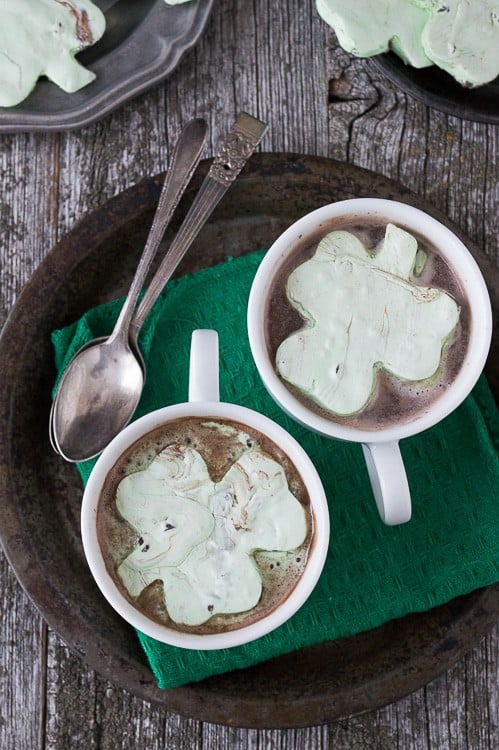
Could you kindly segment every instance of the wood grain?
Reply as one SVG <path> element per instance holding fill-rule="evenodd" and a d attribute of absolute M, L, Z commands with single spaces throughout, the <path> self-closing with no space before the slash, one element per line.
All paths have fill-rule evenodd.
<path fill-rule="evenodd" d="M 326 155 L 382 173 L 403 183 L 446 213 L 499 263 L 498 128 L 449 117 L 407 97 L 384 79 L 370 62 L 353 59 L 338 47 L 334 35 L 319 18 L 312 1 L 218 0 L 202 40 L 182 61 L 171 78 L 94 125 L 70 133 L 1 135 L 0 140 L 0 169 L 2 189 L 0 197 L 0 315 L 3 322 L 19 291 L 54 243 L 86 213 L 145 176 L 163 170 L 180 125 L 192 116 L 205 116 L 211 128 L 210 155 L 238 111 L 245 109 L 270 123 L 261 149 Z M 498 627 L 453 668 L 422 689 L 385 708 L 325 726 L 283 731 L 233 729 L 181 718 L 150 705 L 103 680 L 79 660 L 43 622 L 18 585 L 8 563 L 1 558 L 0 743 L 1 750 L 131 749 L 137 748 L 271 750 L 373 749 L 435 750 L 492 750 L 499 747 L 499 632 Z"/>

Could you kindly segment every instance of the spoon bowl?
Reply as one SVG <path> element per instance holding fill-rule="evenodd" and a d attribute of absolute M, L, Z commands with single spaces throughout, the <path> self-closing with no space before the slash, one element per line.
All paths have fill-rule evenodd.
<path fill-rule="evenodd" d="M 54 423 L 55 399 L 52 403 L 49 418 L 49 437 L 52 449 L 62 457 L 69 461 L 73 460 L 65 455 L 64 455 L 58 443 L 54 428 Z M 72 361 L 81 359 L 83 351 L 92 347 L 97 347 L 105 342 L 109 342 L 109 336 L 102 336 L 91 340 L 82 345 L 75 355 Z M 143 383 L 145 380 L 146 370 L 144 360 L 135 340 L 130 337 L 130 346 L 142 370 L 143 376 Z M 73 440 L 68 450 L 72 452 L 76 449 L 71 447 Z M 81 450 L 77 448 L 74 455 L 78 455 Z M 77 458 L 74 460 L 86 460 Z"/>
<path fill-rule="evenodd" d="M 143 388 L 145 373 L 144 368 L 127 342 L 111 338 L 99 343 L 91 342 L 77 353 L 60 382 L 57 409 L 52 416 L 51 438 L 61 456 L 70 461 L 83 461 L 100 453 L 103 445 L 108 442 L 110 434 L 116 434 L 128 423 L 138 404 Z"/>

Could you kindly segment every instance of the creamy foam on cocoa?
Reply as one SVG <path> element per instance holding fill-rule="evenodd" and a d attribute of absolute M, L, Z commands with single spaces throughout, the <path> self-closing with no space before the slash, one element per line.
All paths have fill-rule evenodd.
<path fill-rule="evenodd" d="M 308 494 L 299 473 L 285 453 L 272 441 L 252 428 L 228 420 L 186 417 L 157 428 L 127 450 L 107 476 L 97 512 L 97 532 L 107 569 L 123 595 L 136 607 L 152 619 L 184 632 L 214 633 L 237 629 L 266 616 L 290 594 L 304 570 L 313 539 L 313 522 Z M 141 516 L 130 503 L 130 523 L 121 516 L 116 503 L 117 489 L 124 476 L 133 479 L 153 464 L 168 445 L 178 454 L 194 453 L 201 456 L 210 478 L 218 490 L 230 485 L 232 494 L 246 471 L 256 470 L 254 486 L 258 484 L 256 475 L 263 476 L 268 466 L 273 467 L 269 482 L 280 481 L 280 490 L 274 493 L 284 503 L 295 502 L 305 523 L 304 534 L 296 548 L 273 551 L 268 528 L 264 525 L 254 527 L 262 537 L 262 548 L 253 550 L 249 557 L 262 582 L 261 594 L 256 604 L 247 611 L 215 614 L 217 602 L 212 602 L 206 623 L 188 625 L 173 620 L 165 603 L 165 586 L 161 580 L 150 579 L 150 566 L 140 580 L 141 594 L 131 596 L 118 571 L 141 541 L 147 546 L 148 539 L 138 540 L 134 514 Z M 206 576 L 210 560 L 201 568 L 204 549 L 201 544 L 191 558 L 192 570 L 186 573 L 196 576 L 196 569 Z M 234 553 L 254 546 L 254 541 L 238 544 L 243 539 L 250 538 L 252 530 L 248 521 L 247 530 L 232 532 L 237 548 Z M 280 546 L 293 545 L 293 529 L 284 530 L 287 541 Z M 237 526 L 244 526 L 246 510 L 251 507 L 243 505 Z M 272 489 L 266 483 L 262 503 L 272 496 Z M 226 536 L 221 545 L 231 547 L 231 538 Z M 270 505 L 262 506 L 263 515 L 269 512 Z M 292 502 L 287 494 L 288 488 L 293 497 Z M 203 592 L 196 592 L 201 602 Z M 286 488 L 281 487 L 284 475 Z M 199 567 L 195 555 L 200 557 Z M 168 582 L 172 578 L 168 569 Z"/>
<path fill-rule="evenodd" d="M 460 309 L 459 322 L 443 349 L 440 367 L 433 377 L 417 381 L 401 380 L 382 368 L 377 369 L 375 388 L 366 406 L 354 414 L 341 416 L 321 407 L 311 398 L 282 378 L 283 382 L 299 401 L 316 413 L 338 423 L 362 429 L 373 430 L 387 427 L 394 423 L 409 422 L 424 412 L 452 382 L 459 371 L 468 346 L 470 323 L 470 309 L 462 284 L 442 254 L 414 231 L 408 228 L 400 226 L 418 240 L 418 253 L 411 282 L 420 287 L 430 287 L 444 292 L 455 300 Z M 352 234 L 359 239 L 369 252 L 373 253 L 384 237 L 388 222 L 381 219 L 348 216 L 329 221 L 319 226 L 314 234 L 301 237 L 287 255 L 285 260 L 277 270 L 272 283 L 266 309 L 266 342 L 271 361 L 275 362 L 277 351 L 281 343 L 298 331 L 305 331 L 307 322 L 291 303 L 286 293 L 286 285 L 291 274 L 314 255 L 321 240 L 333 231 L 342 230 Z"/>

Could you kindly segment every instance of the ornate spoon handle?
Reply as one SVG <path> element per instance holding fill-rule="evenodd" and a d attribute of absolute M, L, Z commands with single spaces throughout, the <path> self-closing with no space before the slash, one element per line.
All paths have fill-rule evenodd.
<path fill-rule="evenodd" d="M 248 159 L 257 147 L 267 128 L 266 124 L 244 112 L 239 115 L 208 172 L 178 232 L 153 278 L 133 317 L 130 328 L 130 342 L 135 345 L 141 326 L 165 285 L 170 278 L 213 210 L 240 172 Z"/>

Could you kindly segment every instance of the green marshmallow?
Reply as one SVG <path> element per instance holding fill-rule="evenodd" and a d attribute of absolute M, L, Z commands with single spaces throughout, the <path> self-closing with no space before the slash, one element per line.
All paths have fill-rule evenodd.
<path fill-rule="evenodd" d="M 383 240 L 375 255 L 371 254 L 356 236 L 346 231 L 333 231 L 322 240 L 312 258 L 297 267 L 290 275 L 286 288 L 288 299 L 306 320 L 304 327 L 291 335 L 280 344 L 276 354 L 276 367 L 281 376 L 324 409 L 339 415 L 351 415 L 359 412 L 367 405 L 374 390 L 379 369 L 383 368 L 402 381 L 418 381 L 433 377 L 440 365 L 443 346 L 457 324 L 460 308 L 451 296 L 440 290 L 414 284 L 410 277 L 415 265 L 418 248 L 416 239 L 406 231 L 389 223 Z"/>
<path fill-rule="evenodd" d="M 392 48 L 405 62 L 419 68 L 429 66 L 433 63 L 425 53 L 421 40 L 423 29 L 429 15 L 427 11 L 414 5 L 406 0 L 348 0 L 316 0 L 317 9 L 322 18 L 334 29 L 340 44 L 345 50 L 359 57 L 368 57 L 386 52 Z"/>
<path fill-rule="evenodd" d="M 433 62 L 452 76 L 462 85 L 473 87 L 485 84 L 495 79 L 499 74 L 499 3 L 495 0 L 446 0 L 440 3 L 433 0 L 419 0 L 420 4 L 428 7 L 431 11 L 431 15 L 423 30 L 422 41 L 426 53 Z"/>
<path fill-rule="evenodd" d="M 333 28 L 342 47 L 349 52 L 360 57 L 368 57 L 392 50 L 405 62 L 417 68 L 425 67 L 435 64 L 447 72 L 463 85 L 473 87 L 483 85 L 495 79 L 499 74 L 499 6 L 496 0 L 355 0 L 316 0 L 317 9 L 322 18 Z"/>
<path fill-rule="evenodd" d="M 160 452 L 146 469 L 128 475 L 119 483 L 116 500 L 118 511 L 137 533 L 138 543 L 119 566 L 118 572 L 130 596 L 137 598 L 145 587 L 157 580 L 162 582 L 166 608 L 173 622 L 199 626 L 214 615 L 246 612 L 258 604 L 262 590 L 262 578 L 252 554 L 257 550 L 285 552 L 298 548 L 306 540 L 307 521 L 304 509 L 289 489 L 284 470 L 275 460 L 257 448 L 246 449 L 219 482 L 212 482 L 203 458 L 197 450 L 174 444 Z M 216 423 L 206 423 L 212 428 L 217 428 Z M 249 436 L 241 432 L 241 441 Z"/>
<path fill-rule="evenodd" d="M 17 105 L 30 94 L 40 76 L 45 75 L 66 92 L 71 93 L 94 81 L 95 75 L 75 60 L 75 55 L 101 38 L 105 29 L 105 17 L 98 7 L 88 0 L 68 0 L 61 2 L 54 0 L 12 0 L 3 3 L 2 22 L 0 26 L 0 106 L 7 107 Z"/>

